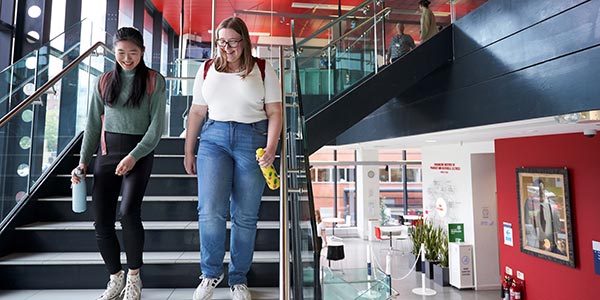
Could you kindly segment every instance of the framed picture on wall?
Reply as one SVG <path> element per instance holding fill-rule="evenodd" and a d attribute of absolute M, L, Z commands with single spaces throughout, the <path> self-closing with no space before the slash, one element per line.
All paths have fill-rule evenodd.
<path fill-rule="evenodd" d="M 521 251 L 525 253 L 572 267 L 575 267 L 574 247 L 572 230 L 569 185 L 568 172 L 567 168 L 516 168 L 517 182 L 518 205 L 519 209 L 520 239 Z"/>

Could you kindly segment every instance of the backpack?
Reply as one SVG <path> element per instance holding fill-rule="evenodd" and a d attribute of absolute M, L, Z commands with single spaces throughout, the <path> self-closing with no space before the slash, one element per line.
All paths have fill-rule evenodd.
<path fill-rule="evenodd" d="M 265 75 L 265 68 L 266 60 L 261 58 L 255 58 L 256 63 L 261 73 L 261 77 L 264 83 Z M 206 78 L 208 71 L 214 60 L 212 59 L 207 59 L 204 65 L 204 74 L 203 79 L 207 79 Z"/>

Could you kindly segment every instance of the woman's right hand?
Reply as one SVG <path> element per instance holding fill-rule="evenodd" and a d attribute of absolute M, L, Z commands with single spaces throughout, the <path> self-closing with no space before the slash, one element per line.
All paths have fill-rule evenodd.
<path fill-rule="evenodd" d="M 195 155 L 191 154 L 185 154 L 184 161 L 184 167 L 186 171 L 186 173 L 190 175 L 194 175 L 197 173 L 196 164 L 196 160 Z"/>
<path fill-rule="evenodd" d="M 73 184 L 77 184 L 80 182 L 80 178 L 78 177 L 76 173 L 79 168 L 81 171 L 82 177 L 83 175 L 84 179 L 87 173 L 87 165 L 83 163 L 80 163 L 78 166 L 71 171 L 71 181 Z"/>

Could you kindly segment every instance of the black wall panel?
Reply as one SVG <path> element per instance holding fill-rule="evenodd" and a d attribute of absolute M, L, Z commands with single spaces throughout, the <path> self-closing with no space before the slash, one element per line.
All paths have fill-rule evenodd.
<path fill-rule="evenodd" d="M 493 39 L 498 41 L 483 48 L 472 48 L 467 56 L 458 56 L 451 65 L 437 70 L 338 137 L 336 143 L 341 144 L 353 143 L 506 122 L 536 118 L 586 110 L 600 109 L 600 87 L 597 83 L 598 66 L 600 62 L 600 0 L 588 1 L 536 1 L 537 9 L 524 9 L 531 5 L 524 2 L 518 5 L 513 1 L 491 1 L 470 15 L 463 18 L 454 26 L 456 51 L 462 51 L 474 45 L 483 45 Z M 487 23 L 480 20 L 483 15 L 501 14 L 506 24 L 501 26 L 492 19 Z M 505 33 L 511 31 L 510 35 L 503 38 L 495 32 Z M 552 2 L 556 6 L 548 7 L 546 2 Z M 526 26 L 520 29 L 514 25 Z M 464 38 L 456 39 L 457 34 Z M 483 26 L 476 30 L 476 25 Z"/>
<path fill-rule="evenodd" d="M 461 57 L 484 46 L 488 45 L 544 20 L 574 7 L 582 3 L 596 1 L 594 0 L 554 0 L 534 1 L 512 0 L 496 0 L 489 1 L 468 15 L 456 21 L 455 26 L 459 29 L 455 37 L 455 51 L 456 57 Z M 471 41 L 477 41 L 475 44 Z"/>

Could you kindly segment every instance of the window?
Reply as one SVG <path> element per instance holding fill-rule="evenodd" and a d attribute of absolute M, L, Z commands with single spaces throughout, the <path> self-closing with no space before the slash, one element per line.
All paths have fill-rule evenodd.
<path fill-rule="evenodd" d="M 332 180 L 332 169 L 317 169 L 317 178 L 316 182 L 331 182 Z"/>
<path fill-rule="evenodd" d="M 119 28 L 124 27 L 132 27 L 133 25 L 133 0 L 120 0 L 119 3 L 119 11 L 118 26 Z"/>
<path fill-rule="evenodd" d="M 379 181 L 382 182 L 388 182 L 389 180 L 389 173 L 388 169 L 384 168 L 380 168 L 379 171 Z"/>
<path fill-rule="evenodd" d="M 149 13 L 147 9 L 144 9 L 144 22 L 143 35 L 145 48 L 144 55 L 144 61 L 147 67 L 152 67 L 153 57 L 153 17 Z"/>

